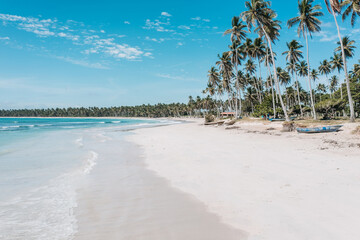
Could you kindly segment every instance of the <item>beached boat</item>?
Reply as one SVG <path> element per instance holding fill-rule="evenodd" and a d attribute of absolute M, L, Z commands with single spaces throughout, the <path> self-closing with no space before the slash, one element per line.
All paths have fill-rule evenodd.
<path fill-rule="evenodd" d="M 268 120 L 272 121 L 270 122 L 277 121 L 285 121 L 285 119 L 283 118 L 272 118 Z"/>
<path fill-rule="evenodd" d="M 320 133 L 331 132 L 335 132 L 339 130 L 343 125 L 335 125 L 333 126 L 316 127 L 308 128 L 296 128 L 297 132 L 302 133 Z"/>

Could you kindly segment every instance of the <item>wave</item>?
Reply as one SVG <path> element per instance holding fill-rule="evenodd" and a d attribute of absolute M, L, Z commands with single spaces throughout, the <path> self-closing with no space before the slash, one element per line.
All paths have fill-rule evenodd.
<path fill-rule="evenodd" d="M 91 151 L 90 154 L 90 156 L 86 161 L 85 165 L 83 169 L 83 173 L 85 174 L 89 174 L 97 163 L 96 161 L 98 157 L 98 153 L 97 153 L 93 151 Z"/>
<path fill-rule="evenodd" d="M 77 205 L 76 198 L 76 190 L 73 186 L 73 181 L 71 174 L 66 174 L 50 181 L 48 185 L 35 189 L 15 199 L 5 202 L 0 203 L 0 239 L 16 239 L 39 240 L 45 240 L 52 239 L 56 240 L 65 239 L 72 239 L 77 229 L 76 220 L 73 210 Z"/>

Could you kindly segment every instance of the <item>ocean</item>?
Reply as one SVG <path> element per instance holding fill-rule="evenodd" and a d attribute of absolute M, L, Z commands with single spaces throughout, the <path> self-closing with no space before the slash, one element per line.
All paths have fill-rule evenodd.
<path fill-rule="evenodd" d="M 99 160 L 99 154 L 96 147 L 111 139 L 111 134 L 117 133 L 116 137 L 128 134 L 128 130 L 144 127 L 151 127 L 171 123 L 167 121 L 124 119 L 58 118 L 0 118 L 0 239 L 35 239 L 39 240 L 46 239 L 72 239 L 77 229 L 77 220 L 74 213 L 77 204 L 77 189 L 79 185 L 91 172 L 96 166 Z M 121 143 L 117 147 L 122 148 Z"/>

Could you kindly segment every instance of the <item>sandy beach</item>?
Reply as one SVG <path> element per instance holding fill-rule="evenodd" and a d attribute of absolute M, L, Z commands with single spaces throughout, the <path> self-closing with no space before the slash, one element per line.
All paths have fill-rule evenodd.
<path fill-rule="evenodd" d="M 241 232 L 248 239 L 327 239 L 359 239 L 360 208 L 357 206 L 360 195 L 360 160 L 360 143 L 359 136 L 350 134 L 357 124 L 345 124 L 343 132 L 311 135 L 302 135 L 294 132 L 284 133 L 279 130 L 281 123 L 240 122 L 229 130 L 224 127 L 204 126 L 201 120 L 192 120 L 192 122 L 161 127 L 136 130 L 134 135 L 127 136 L 127 140 L 140 146 L 146 168 L 154 172 L 159 177 L 168 181 L 170 186 L 192 196 L 199 202 L 203 203 L 208 211 L 217 215 L 223 223 Z M 225 237 L 217 239 L 231 239 Z"/>

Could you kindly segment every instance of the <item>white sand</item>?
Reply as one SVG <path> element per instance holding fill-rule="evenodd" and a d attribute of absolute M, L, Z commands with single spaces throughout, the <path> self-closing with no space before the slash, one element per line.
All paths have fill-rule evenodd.
<path fill-rule="evenodd" d="M 295 133 L 281 133 L 274 130 L 272 135 L 257 133 L 250 133 L 246 130 L 225 130 L 225 127 L 216 127 L 202 126 L 199 122 L 136 130 L 137 134 L 126 138 L 143 147 L 145 160 L 148 168 L 154 171 L 160 176 L 169 180 L 172 186 L 192 195 L 205 204 L 211 212 L 216 213 L 225 223 L 248 233 L 248 239 L 287 240 L 295 240 L 314 239 L 319 240 L 360 239 L 360 208 L 359 204 L 360 194 L 360 148 L 356 146 L 358 137 L 351 137 L 356 144 L 345 144 L 350 135 L 343 133 L 331 133 L 324 135 L 302 135 Z M 241 129 L 248 129 L 249 126 L 239 125 Z M 337 139 L 341 140 L 341 145 L 333 141 Z M 278 125 L 263 126 L 263 129 Z"/>
<path fill-rule="evenodd" d="M 85 147 L 90 147 L 99 154 L 96 166 L 83 181 L 78 192 L 78 206 L 75 211 L 78 222 L 78 231 L 75 237 L 76 240 L 196 240 L 217 240 L 221 239 L 232 240 L 239 240 L 246 239 L 245 233 L 221 222 L 218 216 L 212 213 L 208 212 L 205 205 L 191 196 L 169 186 L 166 180 L 157 176 L 151 171 L 145 168 L 143 161 L 139 156 L 139 148 L 122 140 L 121 132 L 109 132 L 110 130 L 103 131 L 102 140 L 91 146 L 85 137 Z"/>

